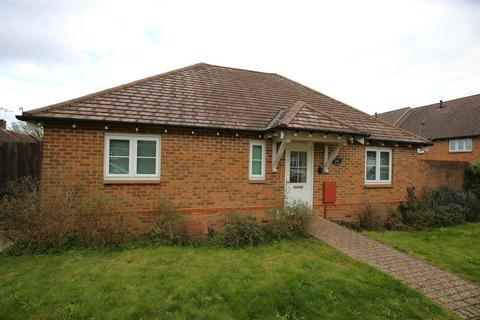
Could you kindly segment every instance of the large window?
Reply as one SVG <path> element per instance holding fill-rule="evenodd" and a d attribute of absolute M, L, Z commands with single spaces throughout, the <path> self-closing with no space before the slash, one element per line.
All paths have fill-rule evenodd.
<path fill-rule="evenodd" d="M 391 184 L 392 162 L 392 153 L 391 149 L 385 148 L 367 148 L 365 152 L 365 182 L 368 184 Z"/>
<path fill-rule="evenodd" d="M 468 152 L 472 151 L 472 139 L 470 138 L 465 138 L 463 139 L 453 139 L 449 140 L 449 151 L 452 152 Z"/>
<path fill-rule="evenodd" d="M 249 171 L 249 176 L 250 180 L 261 180 L 265 179 L 265 142 L 260 140 L 251 140 L 250 143 L 250 148 Z"/>
<path fill-rule="evenodd" d="M 160 178 L 160 138 L 156 136 L 113 134 L 105 134 L 105 148 L 104 175 L 105 179 L 132 180 L 156 180 Z"/>

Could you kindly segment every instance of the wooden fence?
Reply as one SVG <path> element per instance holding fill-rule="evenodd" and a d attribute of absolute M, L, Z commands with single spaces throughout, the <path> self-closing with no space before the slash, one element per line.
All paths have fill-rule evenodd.
<path fill-rule="evenodd" d="M 3 189 L 6 185 L 8 180 L 14 180 L 23 176 L 30 176 L 37 179 L 40 179 L 41 165 L 41 143 L 10 142 L 0 142 L 0 189 Z"/>

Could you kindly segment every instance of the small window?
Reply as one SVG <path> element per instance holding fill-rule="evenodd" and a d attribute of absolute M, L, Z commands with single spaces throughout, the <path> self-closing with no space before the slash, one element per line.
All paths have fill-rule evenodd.
<path fill-rule="evenodd" d="M 392 170 L 391 159 L 391 149 L 383 148 L 367 148 L 365 155 L 365 182 L 368 184 L 374 184 L 376 183 L 387 184 L 391 183 L 391 174 Z"/>
<path fill-rule="evenodd" d="M 470 138 L 465 138 L 463 139 L 453 139 L 449 140 L 449 151 L 452 152 L 468 152 L 472 151 L 472 139 Z"/>
<path fill-rule="evenodd" d="M 250 149 L 249 172 L 249 176 L 250 180 L 261 180 L 265 179 L 265 142 L 260 140 L 250 141 Z"/>
<path fill-rule="evenodd" d="M 104 175 L 105 179 L 132 180 L 155 180 L 160 178 L 160 138 L 156 136 L 132 135 L 118 134 L 105 134 L 105 171 Z"/>

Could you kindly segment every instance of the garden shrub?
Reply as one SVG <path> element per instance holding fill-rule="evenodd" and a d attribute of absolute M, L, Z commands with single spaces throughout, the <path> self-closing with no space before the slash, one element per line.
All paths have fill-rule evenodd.
<path fill-rule="evenodd" d="M 100 243 L 110 245 L 117 245 L 129 237 L 129 230 L 122 216 L 118 213 L 122 203 L 118 198 L 101 196 L 81 197 L 76 189 L 66 187 L 60 188 L 53 194 L 48 196 L 42 196 L 37 182 L 30 178 L 24 178 L 9 183 L 0 202 L 0 229 L 6 237 L 24 247 L 40 250 L 59 248 L 71 245 L 91 245 L 95 243 Z"/>
<path fill-rule="evenodd" d="M 399 219 L 402 223 L 418 229 L 433 227 L 438 227 L 461 224 L 467 220 L 474 219 L 477 214 L 476 207 L 478 205 L 478 199 L 468 192 L 458 191 L 449 186 L 443 186 L 437 189 L 429 188 L 425 189 L 421 197 L 417 197 L 413 188 L 408 190 L 408 202 L 399 206 Z"/>
<path fill-rule="evenodd" d="M 364 230 L 376 231 L 384 229 L 388 216 L 387 207 L 379 205 L 367 204 L 360 212 L 358 217 L 359 229 Z"/>
<path fill-rule="evenodd" d="M 257 223 L 254 217 L 250 215 L 239 213 L 229 213 L 226 217 L 224 228 L 224 234 L 223 238 L 225 247 L 232 247 L 236 248 L 251 245 L 257 245 L 265 240 L 265 233 L 261 225 Z"/>
<path fill-rule="evenodd" d="M 300 238 L 308 237 L 314 216 L 314 210 L 305 203 L 300 201 L 296 201 L 282 208 L 276 209 L 271 212 L 270 213 L 271 218 L 264 228 L 268 237 L 274 240 Z"/>
<path fill-rule="evenodd" d="M 202 242 L 202 237 L 201 233 L 196 231 L 189 227 L 189 224 L 185 214 L 180 211 L 163 200 L 160 200 L 155 211 L 153 218 L 153 226 L 147 233 L 148 238 L 155 244 L 180 245 L 198 244 Z"/>
<path fill-rule="evenodd" d="M 412 229 L 407 225 L 405 223 L 403 217 L 399 210 L 391 210 L 386 219 L 385 222 L 384 228 L 387 230 L 403 231 Z"/>
<path fill-rule="evenodd" d="M 472 162 L 467 168 L 465 174 L 465 189 L 470 192 L 471 192 L 476 195 L 477 198 L 480 199 L 480 159 Z"/>

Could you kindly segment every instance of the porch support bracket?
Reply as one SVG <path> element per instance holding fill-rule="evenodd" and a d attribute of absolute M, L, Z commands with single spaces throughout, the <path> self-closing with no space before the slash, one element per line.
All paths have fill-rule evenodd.
<path fill-rule="evenodd" d="M 286 144 L 292 142 L 289 140 L 282 140 L 282 141 L 277 151 L 277 146 L 276 141 L 272 141 L 272 172 L 277 172 L 278 163 L 283 156 L 284 152 L 285 152 Z"/>
<path fill-rule="evenodd" d="M 326 143 L 324 146 L 324 158 L 322 172 L 324 173 L 328 173 L 329 168 L 333 161 L 337 156 L 338 155 L 342 144 L 337 144 L 331 154 L 329 156 L 329 147 Z"/>

